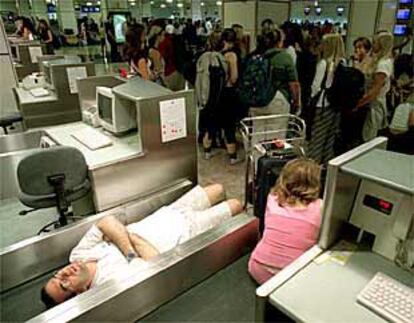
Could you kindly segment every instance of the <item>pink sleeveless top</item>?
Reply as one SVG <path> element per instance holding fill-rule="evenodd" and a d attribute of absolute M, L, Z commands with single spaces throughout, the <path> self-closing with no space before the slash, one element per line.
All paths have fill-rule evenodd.
<path fill-rule="evenodd" d="M 321 223 L 321 200 L 319 199 L 311 203 L 305 208 L 301 209 L 287 206 L 280 207 L 275 196 L 269 194 L 266 208 L 265 219 L 265 228 L 263 236 L 253 252 L 251 258 L 256 261 L 265 265 L 281 269 L 288 265 L 316 243 L 318 236 Z"/>

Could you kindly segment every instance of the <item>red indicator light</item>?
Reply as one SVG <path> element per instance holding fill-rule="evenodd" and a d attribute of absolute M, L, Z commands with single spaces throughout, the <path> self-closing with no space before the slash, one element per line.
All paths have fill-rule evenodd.
<path fill-rule="evenodd" d="M 385 209 L 390 209 L 391 204 L 388 202 L 383 200 L 379 200 L 379 203 L 380 207 L 384 208 Z"/>

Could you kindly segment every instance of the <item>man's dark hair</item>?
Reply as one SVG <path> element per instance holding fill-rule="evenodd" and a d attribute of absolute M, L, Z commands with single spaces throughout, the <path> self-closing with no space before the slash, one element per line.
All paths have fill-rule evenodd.
<path fill-rule="evenodd" d="M 59 304 L 46 292 L 46 290 L 45 285 L 41 290 L 41 299 L 45 306 L 49 309 Z"/>
<path fill-rule="evenodd" d="M 272 19 L 268 18 L 266 19 L 264 19 L 261 23 L 261 27 L 263 28 L 264 26 L 269 24 L 270 25 L 274 25 L 274 23 Z"/>
<path fill-rule="evenodd" d="M 281 31 L 277 29 L 266 32 L 261 37 L 260 49 L 261 48 L 265 51 L 269 49 L 272 49 L 281 41 L 282 37 Z"/>
<path fill-rule="evenodd" d="M 365 49 L 366 51 L 370 51 L 372 47 L 371 41 L 368 38 L 364 37 L 358 37 L 353 43 L 354 48 L 357 44 L 357 43 L 361 43 Z"/>
<path fill-rule="evenodd" d="M 227 29 L 224 29 L 221 36 L 221 39 L 224 43 L 224 41 L 231 43 L 235 43 L 236 39 L 236 34 L 234 30 L 230 28 L 225 28 Z"/>

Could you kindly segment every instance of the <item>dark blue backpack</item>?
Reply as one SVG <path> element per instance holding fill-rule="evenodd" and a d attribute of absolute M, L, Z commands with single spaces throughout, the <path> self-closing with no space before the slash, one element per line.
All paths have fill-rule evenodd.
<path fill-rule="evenodd" d="M 271 59 L 278 53 L 275 49 L 262 54 L 255 54 L 247 58 L 244 64 L 243 71 L 238 83 L 238 88 L 239 98 L 242 104 L 251 107 L 265 107 L 271 102 L 275 95 L 277 89 L 275 87 L 273 83 L 273 77 Z"/>

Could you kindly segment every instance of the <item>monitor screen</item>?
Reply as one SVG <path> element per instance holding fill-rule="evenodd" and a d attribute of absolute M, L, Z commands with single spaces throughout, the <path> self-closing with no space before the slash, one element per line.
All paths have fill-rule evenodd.
<path fill-rule="evenodd" d="M 12 56 L 14 59 L 18 59 L 17 47 L 15 46 L 11 46 L 11 52 Z"/>
<path fill-rule="evenodd" d="M 409 20 L 411 15 L 411 9 L 399 9 L 398 11 L 397 9 L 396 18 L 399 20 Z"/>
<path fill-rule="evenodd" d="M 399 3 L 402 4 L 412 4 L 413 2 L 413 0 L 399 0 Z"/>
<path fill-rule="evenodd" d="M 112 103 L 112 98 L 104 95 L 100 93 L 98 93 L 98 104 L 99 118 L 106 122 L 110 124 L 113 124 Z"/>
<path fill-rule="evenodd" d="M 51 84 L 51 69 L 49 64 L 43 64 L 43 69 L 44 73 L 45 81 L 47 84 Z"/>
<path fill-rule="evenodd" d="M 120 14 L 115 14 L 113 17 L 113 21 L 115 33 L 116 42 L 119 43 L 124 43 L 125 41 L 125 31 L 127 19 L 126 15 Z"/>
<path fill-rule="evenodd" d="M 304 13 L 305 15 L 309 15 L 311 11 L 311 8 L 309 7 L 305 7 L 304 9 Z"/>
<path fill-rule="evenodd" d="M 344 8 L 343 6 L 339 6 L 336 8 L 337 14 L 338 16 L 342 16 L 344 12 Z"/>
<path fill-rule="evenodd" d="M 397 36 L 402 36 L 406 35 L 407 31 L 407 25 L 398 24 L 394 26 L 394 35 Z"/>
<path fill-rule="evenodd" d="M 320 7 L 316 7 L 315 9 L 315 13 L 318 15 L 320 15 L 322 12 L 322 8 Z"/>

